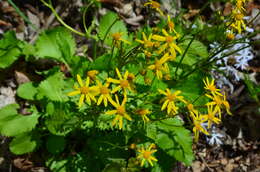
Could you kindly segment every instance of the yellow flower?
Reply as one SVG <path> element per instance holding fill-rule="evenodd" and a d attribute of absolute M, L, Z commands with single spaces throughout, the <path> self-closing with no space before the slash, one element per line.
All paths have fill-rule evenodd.
<path fill-rule="evenodd" d="M 237 9 L 242 12 L 245 12 L 245 7 L 244 9 L 245 2 L 248 0 L 236 0 L 236 9 Z"/>
<path fill-rule="evenodd" d="M 227 39 L 232 40 L 236 37 L 235 36 L 234 33 L 230 32 L 229 31 L 226 35 Z"/>
<path fill-rule="evenodd" d="M 148 51 L 144 50 L 143 51 L 144 53 L 146 58 L 149 59 L 152 55 L 152 53 Z"/>
<path fill-rule="evenodd" d="M 148 37 L 148 39 L 144 32 L 142 32 L 143 40 L 141 40 L 137 39 L 136 41 L 144 45 L 145 48 L 152 48 L 154 46 L 154 42 L 151 41 L 152 35 L 151 33 Z"/>
<path fill-rule="evenodd" d="M 148 115 L 152 112 L 147 109 L 138 109 L 138 111 L 137 109 L 135 113 L 138 113 L 136 114 L 141 115 L 143 121 L 145 122 L 149 122 L 151 120 L 146 116 Z"/>
<path fill-rule="evenodd" d="M 215 106 L 217 111 L 218 111 L 219 117 L 220 119 L 221 117 L 221 109 L 224 108 L 225 108 L 227 113 L 230 115 L 233 114 L 230 111 L 230 107 L 228 101 L 226 101 L 226 98 L 225 93 L 223 96 L 215 95 L 217 94 L 213 95 L 210 95 L 206 94 L 206 96 L 210 98 L 211 100 L 212 98 L 212 101 L 207 103 L 206 105 L 213 105 Z"/>
<path fill-rule="evenodd" d="M 158 89 L 159 93 L 160 93 L 166 96 L 163 100 L 164 100 L 164 102 L 161 108 L 161 110 L 163 110 L 167 108 L 167 114 L 175 114 L 173 115 L 177 114 L 178 110 L 178 107 L 174 104 L 178 101 L 181 101 L 185 103 L 186 102 L 183 97 L 184 96 L 179 96 L 180 93 L 181 95 L 181 91 L 178 91 L 180 90 L 173 92 L 175 93 L 171 93 L 170 89 L 167 88 L 166 91 L 161 91 L 163 90 Z"/>
<path fill-rule="evenodd" d="M 98 88 L 99 88 L 100 97 L 98 98 L 97 105 L 100 105 L 102 102 L 102 100 L 106 108 L 109 100 L 110 104 L 113 101 L 110 95 L 110 91 L 111 92 L 109 88 L 107 87 L 109 87 L 109 83 L 104 84 L 106 85 L 102 85 L 102 83 L 98 80 L 96 80 Z"/>
<path fill-rule="evenodd" d="M 123 42 L 130 45 L 132 43 L 122 38 L 123 33 L 121 32 L 117 32 L 115 33 L 114 33 L 111 35 L 115 44 L 115 45 L 119 45 L 120 42 Z"/>
<path fill-rule="evenodd" d="M 163 75 L 163 71 L 165 73 L 169 73 L 169 69 L 167 63 L 166 63 L 170 58 L 169 54 L 166 53 L 161 59 L 157 60 L 155 60 L 154 64 L 147 67 L 149 68 L 147 69 L 154 70 L 158 79 L 162 79 Z"/>
<path fill-rule="evenodd" d="M 112 100 L 111 103 L 116 109 L 115 110 L 107 111 L 106 114 L 110 115 L 114 115 L 114 114 L 116 115 L 113 121 L 112 122 L 112 126 L 116 125 L 118 122 L 119 129 L 122 129 L 123 127 L 123 120 L 124 118 L 130 121 L 133 119 L 126 113 L 125 106 L 127 100 L 127 96 L 125 95 L 121 105 L 119 102 L 118 97 L 119 96 L 115 95 L 116 99 L 116 102 Z"/>
<path fill-rule="evenodd" d="M 152 144 L 147 148 L 149 149 L 145 149 L 143 146 L 142 148 L 137 150 L 139 153 L 140 154 L 136 157 L 139 159 L 141 159 L 141 166 L 143 166 L 146 161 L 149 162 L 150 165 L 153 166 L 153 162 L 151 161 L 159 161 L 153 156 L 151 155 L 157 151 L 154 147 L 154 144 Z"/>
<path fill-rule="evenodd" d="M 211 124 L 214 123 L 219 124 L 221 121 L 221 119 L 220 119 L 215 116 L 218 112 L 217 108 L 215 106 L 214 110 L 212 105 L 208 105 L 207 107 L 208 113 L 205 115 L 203 115 L 203 118 L 208 121 L 208 128 L 211 128 Z"/>
<path fill-rule="evenodd" d="M 198 113 L 198 110 L 196 113 L 192 112 L 191 114 L 194 126 L 193 129 L 194 134 L 195 142 L 197 142 L 199 138 L 199 133 L 201 132 L 207 135 L 209 135 L 209 134 L 205 128 L 203 128 L 202 123 L 206 121 L 206 120 L 203 116 Z"/>
<path fill-rule="evenodd" d="M 176 53 L 175 49 L 176 50 L 181 54 L 182 54 L 182 52 L 180 48 L 176 45 L 174 41 L 178 38 L 177 36 L 173 36 L 169 35 L 165 29 L 162 29 L 162 32 L 164 36 L 157 35 L 153 35 L 152 38 L 153 39 L 161 42 L 165 42 L 160 48 L 158 51 L 158 54 L 162 53 L 166 48 L 169 48 L 169 52 L 171 53 L 172 59 L 175 59 L 176 57 Z"/>
<path fill-rule="evenodd" d="M 79 104 L 78 104 L 80 108 L 83 104 L 84 100 L 86 100 L 86 102 L 90 105 L 91 105 L 91 101 L 92 99 L 95 103 L 96 102 L 95 95 L 98 94 L 98 88 L 96 86 L 90 87 L 89 86 L 90 79 L 91 78 L 87 77 L 85 85 L 83 82 L 80 76 L 81 75 L 77 75 L 77 80 L 78 82 L 80 87 L 76 86 L 75 87 L 75 91 L 73 91 L 69 93 L 68 92 L 68 96 L 73 96 L 79 94 L 81 95 L 79 100 Z"/>
<path fill-rule="evenodd" d="M 209 90 L 207 91 L 211 91 L 209 92 L 214 95 L 215 94 L 220 95 L 218 96 L 222 96 L 223 95 L 219 92 L 220 90 L 221 89 L 217 89 L 214 82 L 214 79 L 210 80 L 212 81 L 210 82 L 207 76 L 205 80 L 203 80 L 203 81 L 205 85 L 204 89 Z"/>
<path fill-rule="evenodd" d="M 164 16 L 163 12 L 161 11 L 160 6 L 161 6 L 160 3 L 157 2 L 152 0 L 149 0 L 149 2 L 147 2 L 143 5 L 146 6 L 150 5 L 151 7 L 152 8 L 156 10 L 158 12 L 160 12 L 158 13 L 162 16 Z"/>
<path fill-rule="evenodd" d="M 96 76 L 99 72 L 96 70 L 91 70 L 87 72 L 87 75 L 93 82 L 96 78 Z"/>
<path fill-rule="evenodd" d="M 195 109 L 192 103 L 187 103 L 187 108 L 190 113 L 198 113 L 198 110 Z"/>
<path fill-rule="evenodd" d="M 111 93 L 114 93 L 120 90 L 121 89 L 123 89 L 124 93 L 125 95 L 127 90 L 133 91 L 133 87 L 131 83 L 133 81 L 128 79 L 130 78 L 128 77 L 132 77 L 127 70 L 122 77 L 122 75 L 120 73 L 118 69 L 119 68 L 116 68 L 116 72 L 119 79 L 107 78 L 107 82 L 117 84 L 119 85 L 113 89 Z"/>
<path fill-rule="evenodd" d="M 244 14 L 238 10 L 237 9 L 233 9 L 235 10 L 232 10 L 232 14 L 231 16 L 234 21 L 234 23 L 233 21 L 230 25 L 230 27 L 238 31 L 239 34 L 244 30 L 246 29 L 246 25 L 243 18 L 244 18 Z"/>
<path fill-rule="evenodd" d="M 174 28 L 175 28 L 175 25 L 173 21 L 171 21 L 170 15 L 167 15 L 167 23 L 169 30 L 170 33 L 174 32 L 177 36 L 178 38 L 179 36 L 179 35 Z"/>

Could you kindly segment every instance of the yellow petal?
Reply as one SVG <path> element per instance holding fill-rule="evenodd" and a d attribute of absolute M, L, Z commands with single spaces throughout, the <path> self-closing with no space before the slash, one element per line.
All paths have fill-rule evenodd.
<path fill-rule="evenodd" d="M 85 95 L 84 97 L 83 93 L 80 97 L 79 102 L 79 106 L 80 108 L 83 104 Z"/>
<path fill-rule="evenodd" d="M 83 82 L 81 78 L 80 75 L 77 74 L 77 80 L 80 86 L 83 87 L 83 85 L 84 87 Z"/>
<path fill-rule="evenodd" d="M 117 113 L 117 110 L 111 110 L 109 111 L 108 111 L 104 114 L 113 115 Z"/>
<path fill-rule="evenodd" d="M 103 99 L 103 95 L 101 95 L 98 100 L 97 103 L 97 105 L 100 105 Z"/>
<path fill-rule="evenodd" d="M 166 36 L 170 36 L 169 35 L 165 29 L 162 29 L 162 33 Z"/>
<path fill-rule="evenodd" d="M 69 96 L 73 96 L 81 93 L 80 91 L 71 91 L 73 92 L 69 92 L 67 95 Z"/>
<path fill-rule="evenodd" d="M 154 35 L 153 34 L 152 39 L 162 42 L 166 41 L 166 38 L 162 36 L 158 35 Z"/>
<path fill-rule="evenodd" d="M 161 110 L 164 110 L 168 104 L 169 100 L 166 100 L 163 104 L 161 108 Z"/>
<path fill-rule="evenodd" d="M 119 68 L 116 68 L 116 72 L 119 79 L 122 80 L 122 77 L 118 69 Z"/>

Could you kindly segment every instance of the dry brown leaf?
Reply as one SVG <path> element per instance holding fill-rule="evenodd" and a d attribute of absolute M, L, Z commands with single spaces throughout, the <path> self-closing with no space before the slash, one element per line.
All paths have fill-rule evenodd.
<path fill-rule="evenodd" d="M 15 167 L 21 170 L 25 171 L 29 171 L 33 166 L 33 162 L 32 162 L 27 159 L 21 158 L 17 158 L 13 160 L 13 163 Z"/>

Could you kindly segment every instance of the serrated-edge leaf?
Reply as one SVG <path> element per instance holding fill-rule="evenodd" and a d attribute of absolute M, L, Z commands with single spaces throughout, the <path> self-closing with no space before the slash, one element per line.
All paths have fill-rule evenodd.
<path fill-rule="evenodd" d="M 37 87 L 36 88 L 33 84 L 33 82 L 29 82 L 25 83 L 19 86 L 17 90 L 17 95 L 22 98 L 30 100 L 34 100 L 37 93 L 38 92 Z"/>
<path fill-rule="evenodd" d="M 9 146 L 11 152 L 15 154 L 19 155 L 31 152 L 33 152 L 37 145 L 37 141 L 35 139 L 34 141 L 31 133 L 25 133 L 15 137 L 11 142 Z"/>

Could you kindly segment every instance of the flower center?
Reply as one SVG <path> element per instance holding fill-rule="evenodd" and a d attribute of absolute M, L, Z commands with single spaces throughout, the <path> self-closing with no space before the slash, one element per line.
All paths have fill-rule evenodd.
<path fill-rule="evenodd" d="M 192 104 L 188 104 L 188 106 L 187 107 L 189 111 L 192 111 L 194 108 Z"/>
<path fill-rule="evenodd" d="M 112 34 L 113 39 L 117 41 L 119 41 L 121 38 L 121 33 L 117 32 L 117 33 Z"/>
<path fill-rule="evenodd" d="M 222 100 L 218 97 L 217 98 L 216 96 L 215 101 L 217 105 L 221 105 L 222 104 Z"/>
<path fill-rule="evenodd" d="M 148 41 L 144 41 L 144 44 L 146 48 L 153 47 L 154 43 L 152 41 L 146 40 Z"/>
<path fill-rule="evenodd" d="M 100 88 L 101 95 L 102 93 L 104 95 L 109 93 L 109 89 L 107 87 L 103 86 Z"/>
<path fill-rule="evenodd" d="M 216 90 L 216 87 L 214 85 L 210 85 L 209 87 L 208 85 L 209 90 L 213 92 L 217 91 Z"/>
<path fill-rule="evenodd" d="M 166 42 L 168 43 L 172 43 L 174 39 L 172 36 L 166 36 Z"/>
<path fill-rule="evenodd" d="M 159 60 L 156 60 L 155 63 L 155 68 L 156 70 L 160 70 L 162 66 L 162 65 Z"/>
<path fill-rule="evenodd" d="M 244 15 L 240 13 L 241 14 L 236 14 L 235 16 L 236 20 L 242 20 L 244 16 Z"/>
<path fill-rule="evenodd" d="M 87 94 L 89 92 L 89 88 L 85 86 L 84 86 L 80 88 L 81 93 L 83 94 Z"/>
<path fill-rule="evenodd" d="M 233 40 L 235 36 L 233 35 L 235 34 L 229 33 L 228 32 L 227 37 L 228 39 Z"/>
<path fill-rule="evenodd" d="M 151 4 L 152 8 L 160 8 L 160 4 L 158 2 L 154 2 L 154 0 Z"/>
<path fill-rule="evenodd" d="M 168 22 L 168 27 L 171 29 L 175 28 L 174 27 L 174 23 L 171 21 Z"/>
<path fill-rule="evenodd" d="M 117 112 L 119 115 L 123 115 L 125 113 L 125 109 L 124 106 L 120 106 L 117 108 Z"/>
<path fill-rule="evenodd" d="M 149 159 L 151 155 L 151 152 L 149 151 L 145 151 L 143 152 L 143 156 L 145 159 Z"/>
<path fill-rule="evenodd" d="M 174 101 L 176 98 L 177 97 L 173 94 L 168 94 L 167 97 L 169 101 Z"/>
<path fill-rule="evenodd" d="M 127 88 L 129 86 L 129 82 L 126 80 L 121 80 L 120 82 L 120 86 L 124 88 Z"/>

